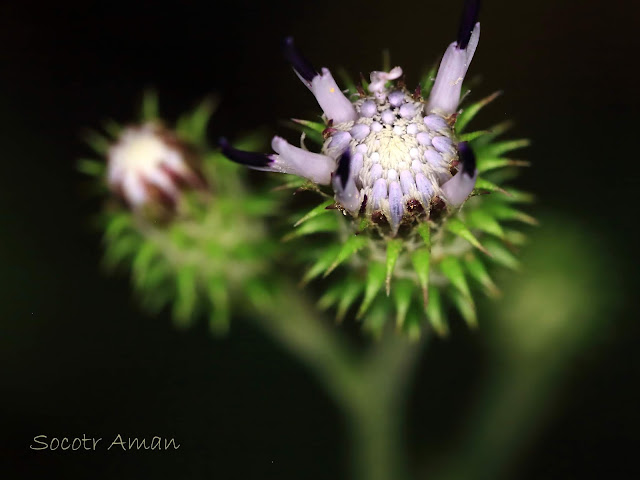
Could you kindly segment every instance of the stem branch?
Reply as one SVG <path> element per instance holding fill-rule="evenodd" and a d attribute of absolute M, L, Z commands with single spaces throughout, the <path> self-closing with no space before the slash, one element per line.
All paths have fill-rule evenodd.
<path fill-rule="evenodd" d="M 364 352 L 360 352 L 350 345 L 337 329 L 316 313 L 316 308 L 307 300 L 302 292 L 292 286 L 285 285 L 276 290 L 276 301 L 266 302 L 261 315 L 255 318 L 258 325 L 300 359 L 315 373 L 346 417 L 352 445 L 351 454 L 354 479 L 369 480 L 401 480 L 409 477 L 402 432 L 404 405 L 411 375 L 425 341 L 415 342 L 390 332 Z"/>

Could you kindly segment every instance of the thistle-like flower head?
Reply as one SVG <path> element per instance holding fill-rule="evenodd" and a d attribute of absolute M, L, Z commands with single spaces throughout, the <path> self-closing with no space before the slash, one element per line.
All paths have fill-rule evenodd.
<path fill-rule="evenodd" d="M 426 115 L 426 104 L 401 87 L 386 88 L 381 72 L 372 72 L 369 88 L 374 93 L 355 102 L 356 121 L 332 125 L 332 133 L 323 146 L 323 151 L 329 155 L 338 155 L 338 166 L 332 182 L 336 200 L 340 207 L 357 217 L 361 212 L 377 224 L 388 222 L 394 235 L 403 223 L 412 225 L 421 214 L 440 207 L 443 200 L 449 205 L 454 207 L 463 203 L 472 190 L 477 176 L 473 153 L 464 143 L 457 144 L 448 118 L 434 111 Z M 401 71 L 397 66 L 393 75 L 384 76 L 394 78 Z"/>
<path fill-rule="evenodd" d="M 320 305 L 337 307 L 337 317 L 341 319 L 358 299 L 362 299 L 357 315 L 374 331 L 379 333 L 394 308 L 398 327 L 409 324 L 411 332 L 419 332 L 423 308 L 433 327 L 442 334 L 447 330 L 441 298 L 448 298 L 472 326 L 476 323 L 474 302 L 466 277 L 474 278 L 491 295 L 498 291 L 473 248 L 500 264 L 517 265 L 511 252 L 522 239 L 518 232 L 504 230 L 499 221 L 518 220 L 533 223 L 533 219 L 507 205 L 528 198 L 514 190 L 508 191 L 495 184 L 509 177 L 491 174 L 498 170 L 524 165 L 521 161 L 503 158 L 504 153 L 526 145 L 526 141 L 492 142 L 506 127 L 500 124 L 491 131 L 464 132 L 467 124 L 483 106 L 495 98 L 495 94 L 461 110 L 462 84 L 479 42 L 478 0 L 466 0 L 457 40 L 448 46 L 436 71 L 414 90 L 407 89 L 401 66 L 372 72 L 367 80 L 342 91 L 327 68 L 316 69 L 300 52 L 290 37 L 285 40 L 284 53 L 299 78 L 315 97 L 323 112 L 323 123 L 293 120 L 305 134 L 299 148 L 276 136 L 272 141 L 273 154 L 262 154 L 236 150 L 223 140 L 220 145 L 227 158 L 254 169 L 298 175 L 308 181 L 297 185 L 320 192 L 330 198 L 298 220 L 295 231 L 285 238 L 295 238 L 318 233 L 333 235 L 333 240 L 301 246 L 313 262 L 303 279 L 307 281 L 333 272 L 340 266 L 347 266 L 341 280 L 334 277 Z M 318 152 L 309 151 L 304 144 L 305 137 L 321 144 Z M 499 192 L 504 198 L 483 199 L 480 193 Z M 338 209 L 344 215 L 326 215 Z"/>
<path fill-rule="evenodd" d="M 323 133 L 325 140 L 320 153 L 313 153 L 291 145 L 278 136 L 273 139 L 272 147 L 277 154 L 256 156 L 231 150 L 223 144 L 223 150 L 231 159 L 257 169 L 295 174 L 322 185 L 331 184 L 338 207 L 355 217 L 363 215 L 377 224 L 390 227 L 390 235 L 396 235 L 401 224 L 414 225 L 419 217 L 429 216 L 432 210 L 460 206 L 473 190 L 477 176 L 474 155 L 467 144 L 458 142 L 453 130 L 463 80 L 477 46 L 480 32 L 480 24 L 476 22 L 477 2 L 468 2 L 458 40 L 450 45 L 445 53 L 428 99 L 422 99 L 419 88 L 412 93 L 405 87 L 400 66 L 387 72 L 375 71 L 371 73 L 367 92 L 361 87 L 357 98 L 353 101 L 342 92 L 328 69 L 317 70 L 300 53 L 290 37 L 285 40 L 285 54 L 301 81 L 311 90 L 323 111 L 327 126 Z"/>

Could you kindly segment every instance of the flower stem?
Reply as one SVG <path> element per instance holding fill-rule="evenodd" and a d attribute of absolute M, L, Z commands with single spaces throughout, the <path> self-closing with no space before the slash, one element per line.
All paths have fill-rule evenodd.
<path fill-rule="evenodd" d="M 316 309 L 299 290 L 291 286 L 284 286 L 276 291 L 277 301 L 266 302 L 261 308 L 262 316 L 255 318 L 258 325 L 306 364 L 312 370 L 346 417 L 351 447 L 349 454 L 352 464 L 352 479 L 357 480 L 402 480 L 410 477 L 403 440 L 402 422 L 407 391 L 415 364 L 425 342 L 416 342 L 390 332 L 364 352 L 360 352 L 348 343 L 339 330 L 315 313 Z"/>
<path fill-rule="evenodd" d="M 360 395 L 351 398 L 342 407 L 347 417 L 352 441 L 352 466 L 354 479 L 371 480 L 401 480 L 410 478 L 404 439 L 403 424 L 405 404 L 411 377 L 424 342 L 413 342 L 404 338 L 390 334 L 374 345 L 361 365 L 362 369 L 359 379 Z"/>
<path fill-rule="evenodd" d="M 257 305 L 260 312 L 250 315 L 257 325 L 310 368 L 328 391 L 330 395 L 340 403 L 347 397 L 354 395 L 354 386 L 357 382 L 357 353 L 339 333 L 326 319 L 316 313 L 316 308 L 305 296 L 303 292 L 291 285 L 284 285 L 279 288 L 274 288 L 274 297 Z"/>
<path fill-rule="evenodd" d="M 401 425 L 401 411 L 387 401 L 378 399 L 362 405 L 348 414 L 348 426 L 350 433 L 351 449 L 350 453 L 352 473 L 352 478 L 360 480 L 403 480 L 408 478 L 408 469 L 404 452 L 404 444 Z"/>

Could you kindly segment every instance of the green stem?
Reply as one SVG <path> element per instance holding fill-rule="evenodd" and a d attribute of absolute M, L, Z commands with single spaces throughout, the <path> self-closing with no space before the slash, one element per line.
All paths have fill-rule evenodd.
<path fill-rule="evenodd" d="M 424 343 L 411 341 L 403 337 L 389 334 L 380 342 L 372 346 L 372 350 L 362 364 L 361 381 L 361 394 L 342 406 L 347 416 L 352 440 L 352 457 L 353 478 L 365 480 L 401 480 L 410 478 L 404 439 L 404 419 L 405 404 L 411 377 Z"/>
<path fill-rule="evenodd" d="M 286 285 L 275 289 L 276 298 L 259 303 L 259 315 L 254 313 L 251 317 L 261 329 L 287 349 L 311 369 L 336 401 L 342 403 L 346 398 L 354 395 L 358 374 L 357 369 L 358 355 L 333 325 L 329 325 L 326 319 L 316 314 L 316 307 L 306 299 L 304 292 L 292 286 Z"/>
<path fill-rule="evenodd" d="M 316 308 L 306 300 L 303 292 L 290 286 L 284 286 L 277 290 L 277 299 L 265 303 L 261 307 L 262 316 L 256 318 L 258 325 L 300 359 L 312 370 L 345 415 L 352 445 L 349 454 L 352 461 L 353 480 L 401 480 L 409 477 L 402 432 L 404 405 L 412 372 L 424 342 L 415 342 L 390 332 L 380 341 L 376 343 L 364 354 L 357 352 L 346 340 L 337 328 L 315 313 Z"/>
<path fill-rule="evenodd" d="M 401 411 L 397 406 L 378 398 L 367 403 L 361 403 L 358 408 L 352 410 L 347 414 L 351 445 L 350 455 L 352 472 L 352 478 L 360 480 L 402 480 L 408 478 L 408 470 L 401 425 Z"/>

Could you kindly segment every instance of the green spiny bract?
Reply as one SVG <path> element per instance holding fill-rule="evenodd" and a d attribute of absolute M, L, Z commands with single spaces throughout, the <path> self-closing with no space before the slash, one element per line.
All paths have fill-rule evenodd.
<path fill-rule="evenodd" d="M 102 159 L 86 159 L 79 162 L 79 170 L 91 176 L 105 202 L 99 220 L 104 233 L 105 265 L 109 268 L 130 266 L 133 284 L 144 308 L 154 312 L 170 305 L 177 325 L 189 325 L 198 314 L 209 315 L 211 329 L 218 334 L 227 330 L 232 306 L 259 300 L 264 291 L 268 257 L 276 242 L 269 241 L 264 223 L 265 217 L 277 209 L 275 196 L 250 191 L 245 184 L 245 170 L 222 159 L 220 153 L 209 149 L 205 138 L 207 125 L 216 104 L 209 98 L 190 113 L 181 117 L 173 129 L 164 127 L 159 117 L 157 97 L 147 92 L 138 125 L 126 127 L 110 121 L 105 124 L 105 134 L 92 132 L 87 135 L 88 144 Z M 256 148 L 263 140 L 253 134 L 237 143 L 246 148 Z"/>

